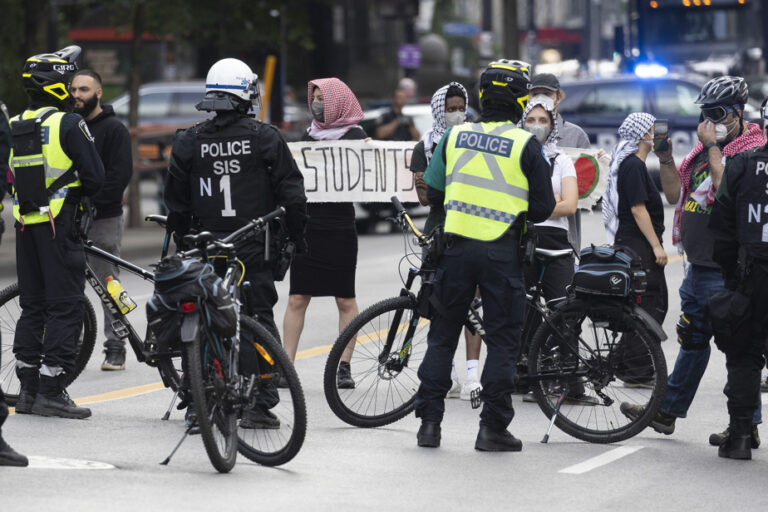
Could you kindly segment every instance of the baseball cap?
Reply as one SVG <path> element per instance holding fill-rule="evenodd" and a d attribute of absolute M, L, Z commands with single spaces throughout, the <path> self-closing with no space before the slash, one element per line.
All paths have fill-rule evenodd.
<path fill-rule="evenodd" d="M 554 74 L 546 73 L 541 73 L 533 76 L 529 85 L 528 86 L 529 89 L 534 89 L 541 88 L 553 91 L 558 91 L 560 88 L 560 84 L 558 79 Z"/>

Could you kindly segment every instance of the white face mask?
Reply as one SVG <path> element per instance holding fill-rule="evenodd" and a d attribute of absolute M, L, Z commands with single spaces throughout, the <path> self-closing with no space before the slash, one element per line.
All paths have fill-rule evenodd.
<path fill-rule="evenodd" d="M 544 94 L 538 94 L 529 99 L 529 103 L 541 103 L 548 106 L 548 110 L 554 110 L 554 100 L 550 97 Z"/>
<path fill-rule="evenodd" d="M 721 142 L 725 141 L 728 136 L 736 127 L 735 122 L 733 127 L 729 129 L 726 124 L 719 123 L 715 125 L 715 134 L 717 142 Z"/>
<path fill-rule="evenodd" d="M 445 123 L 447 128 L 461 124 L 465 121 L 466 117 L 466 113 L 464 112 L 458 111 L 456 112 L 445 113 Z"/>
<path fill-rule="evenodd" d="M 530 126 L 525 126 L 525 130 L 533 134 L 540 143 L 544 144 L 551 132 L 550 127 L 541 125 L 528 125 Z"/>

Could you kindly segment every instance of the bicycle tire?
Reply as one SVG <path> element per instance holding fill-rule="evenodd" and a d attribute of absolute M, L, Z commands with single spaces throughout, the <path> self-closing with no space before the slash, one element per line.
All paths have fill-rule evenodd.
<path fill-rule="evenodd" d="M 562 404 L 554 424 L 564 432 L 578 439 L 593 443 L 614 443 L 631 438 L 647 427 L 660 408 L 666 391 L 667 379 L 666 362 L 658 339 L 631 313 L 631 306 L 621 304 L 591 301 L 577 297 L 568 301 L 556 309 L 545 323 L 541 325 L 534 336 L 528 356 L 530 383 L 536 402 L 547 417 L 551 419 L 564 382 L 573 384 L 578 380 L 583 387 L 585 396 L 598 400 L 598 405 L 586 405 L 583 400 Z M 653 373 L 649 381 L 651 389 L 630 388 L 620 382 L 621 339 L 626 333 L 633 333 L 642 346 L 643 358 L 647 358 L 647 369 Z M 573 364 L 573 351 L 563 350 L 564 337 L 556 333 L 577 332 L 579 345 L 578 368 Z M 626 417 L 621 411 L 623 401 L 642 406 L 644 413 L 634 418 Z M 569 371 L 587 372 L 584 377 L 568 377 Z M 557 378 L 542 380 L 538 378 L 550 373 Z M 586 330 L 582 328 L 585 323 L 590 324 Z"/>
<path fill-rule="evenodd" d="M 237 455 L 236 412 L 220 393 L 230 387 L 228 382 L 222 379 L 220 362 L 217 368 L 209 356 L 203 357 L 203 353 L 210 354 L 203 330 L 195 340 L 184 345 L 185 355 L 188 365 L 189 386 L 197 416 L 197 422 L 206 452 L 210 461 L 216 470 L 222 473 L 227 473 L 234 467 Z M 217 439 L 217 434 L 221 435 L 222 439 Z"/>
<path fill-rule="evenodd" d="M 250 429 L 238 428 L 238 449 L 241 454 L 252 461 L 265 466 L 277 466 L 287 463 L 297 455 L 303 445 L 307 427 L 307 414 L 305 396 L 296 370 L 282 347 L 266 329 L 251 317 L 241 317 L 241 351 L 243 342 L 258 343 L 257 354 L 260 368 L 270 368 L 268 373 L 259 375 L 260 381 L 279 394 L 279 402 L 269 410 L 281 422 L 278 429 Z M 275 388 L 282 375 L 285 379 L 288 390 Z"/>
<path fill-rule="evenodd" d="M 16 325 L 21 313 L 21 307 L 19 303 L 19 293 L 18 283 L 13 283 L 0 292 L 0 388 L 5 394 L 6 402 L 10 405 L 15 405 L 18 399 L 20 384 L 15 372 L 15 357 L 13 353 L 13 347 Z M 86 366 L 94 349 L 98 327 L 97 317 L 93 306 L 88 298 L 84 295 L 84 321 L 76 351 L 75 367 L 74 371 L 66 375 L 66 386 L 70 385 L 79 376 Z"/>
<path fill-rule="evenodd" d="M 430 321 L 417 316 L 413 299 L 407 295 L 383 300 L 369 307 L 352 320 L 336 340 L 329 354 L 324 371 L 324 392 L 331 410 L 343 421 L 351 425 L 364 428 L 380 427 L 394 422 L 413 412 L 415 395 L 419 385 L 419 380 L 416 373 L 426 351 L 426 339 Z M 354 341 L 355 347 L 350 363 L 355 385 L 354 389 L 339 389 L 337 385 L 337 374 L 342 355 L 349 344 Z M 414 331 L 406 366 L 399 370 L 391 365 L 399 356 L 407 331 L 406 327 L 419 318 Z M 394 334 L 390 356 L 383 362 L 378 361 L 389 334 Z M 401 316 L 396 331 L 392 333 L 393 324 L 399 312 Z"/>

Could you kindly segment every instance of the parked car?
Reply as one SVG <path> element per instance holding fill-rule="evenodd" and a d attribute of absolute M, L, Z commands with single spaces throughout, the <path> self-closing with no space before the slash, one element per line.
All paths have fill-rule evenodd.
<path fill-rule="evenodd" d="M 140 126 L 149 125 L 159 125 L 179 127 L 187 127 L 200 121 L 211 117 L 211 113 L 198 111 L 194 106 L 201 101 L 205 92 L 205 81 L 175 82 L 160 82 L 148 83 L 140 86 L 139 93 L 138 121 Z M 130 104 L 130 93 L 125 92 L 110 102 L 118 118 L 127 123 Z"/>
<path fill-rule="evenodd" d="M 597 80 L 563 81 L 561 86 L 566 95 L 558 110 L 567 121 L 577 124 L 585 130 L 593 146 L 610 152 L 618 140 L 618 128 L 627 115 L 634 112 L 647 112 L 653 114 L 657 119 L 668 119 L 675 158 L 678 165 L 698 141 L 697 130 L 701 109 L 694 103 L 706 79 L 670 75 L 660 78 L 641 79 L 631 74 L 613 78 Z M 648 159 L 648 170 L 660 187 L 658 159 L 652 153 Z M 759 121 L 759 107 L 752 103 L 745 105 L 745 118 L 753 123 Z"/>

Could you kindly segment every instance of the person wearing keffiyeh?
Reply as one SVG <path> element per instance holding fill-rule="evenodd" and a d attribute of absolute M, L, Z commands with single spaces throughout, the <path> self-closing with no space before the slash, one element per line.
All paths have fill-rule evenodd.
<path fill-rule="evenodd" d="M 603 198 L 603 213 L 607 237 L 617 246 L 629 247 L 639 258 L 642 266 L 646 273 L 647 288 L 642 297 L 641 307 L 662 326 L 668 307 L 668 295 L 664 269 L 668 258 L 661 242 L 664 229 L 664 210 L 661 196 L 647 171 L 646 159 L 653 146 L 654 116 L 647 113 L 633 113 L 626 118 L 619 128 L 618 132 L 620 139 L 612 152 L 607 192 Z M 652 381 L 653 371 L 648 350 L 631 332 L 623 335 L 619 377 L 626 387 L 648 387 Z"/>
<path fill-rule="evenodd" d="M 306 234 L 309 251 L 296 257 L 291 266 L 289 299 L 283 323 L 285 351 L 294 360 L 303 326 L 306 310 L 312 297 L 334 296 L 339 313 L 340 331 L 359 313 L 355 297 L 355 278 L 358 248 L 354 205 L 350 202 L 333 203 L 308 203 L 307 210 L 309 217 Z M 352 140 L 367 139 L 367 134 L 358 124 L 363 117 L 363 112 L 355 95 L 344 82 L 336 78 L 314 79 L 308 83 L 308 107 L 314 118 L 302 141 Z M 342 356 L 342 362 L 339 367 L 337 384 L 341 388 L 354 388 L 355 383 L 351 376 L 349 362 L 352 355 L 352 350 Z"/>
<path fill-rule="evenodd" d="M 676 418 L 685 418 L 709 362 L 711 331 L 708 312 L 710 298 L 725 287 L 720 267 L 713 259 L 714 235 L 708 226 L 715 194 L 729 160 L 739 153 L 766 144 L 758 124 L 747 123 L 743 118 L 744 105 L 748 96 L 746 84 L 742 77 L 722 76 L 711 80 L 704 85 L 697 101 L 702 110 L 702 119 L 697 130 L 699 141 L 677 170 L 675 164 L 670 140 L 668 151 L 658 153 L 662 187 L 667 200 L 676 206 L 673 224 L 673 243 L 683 250 L 689 263 L 679 291 L 681 299 L 681 315 L 677 325 L 677 336 L 680 347 L 673 370 L 668 377 L 666 394 L 660 410 L 650 424 L 659 433 L 670 434 L 674 432 Z M 758 406 L 753 419 L 753 434 L 758 442 L 756 424 L 761 423 L 761 410 Z M 711 435 L 709 443 L 718 444 L 729 435 L 727 431 Z"/>
<path fill-rule="evenodd" d="M 433 151 L 448 128 L 465 122 L 468 97 L 465 87 L 457 82 L 452 82 L 440 88 L 433 94 L 431 102 L 432 116 L 432 125 L 415 147 L 411 158 L 410 169 L 414 174 L 417 191 L 421 204 L 429 205 L 426 195 L 427 186 L 423 179 L 423 175 L 432 156 Z M 482 340 L 478 334 L 473 334 L 465 328 L 466 359 L 467 371 L 464 384 L 460 384 L 458 374 L 453 363 L 451 371 L 452 386 L 447 394 L 447 398 L 459 398 L 469 401 L 472 390 L 481 388 L 478 375 L 478 371 Z M 446 214 L 442 203 L 430 205 L 430 211 L 424 226 L 424 233 L 431 233 L 434 228 L 444 224 Z"/>

